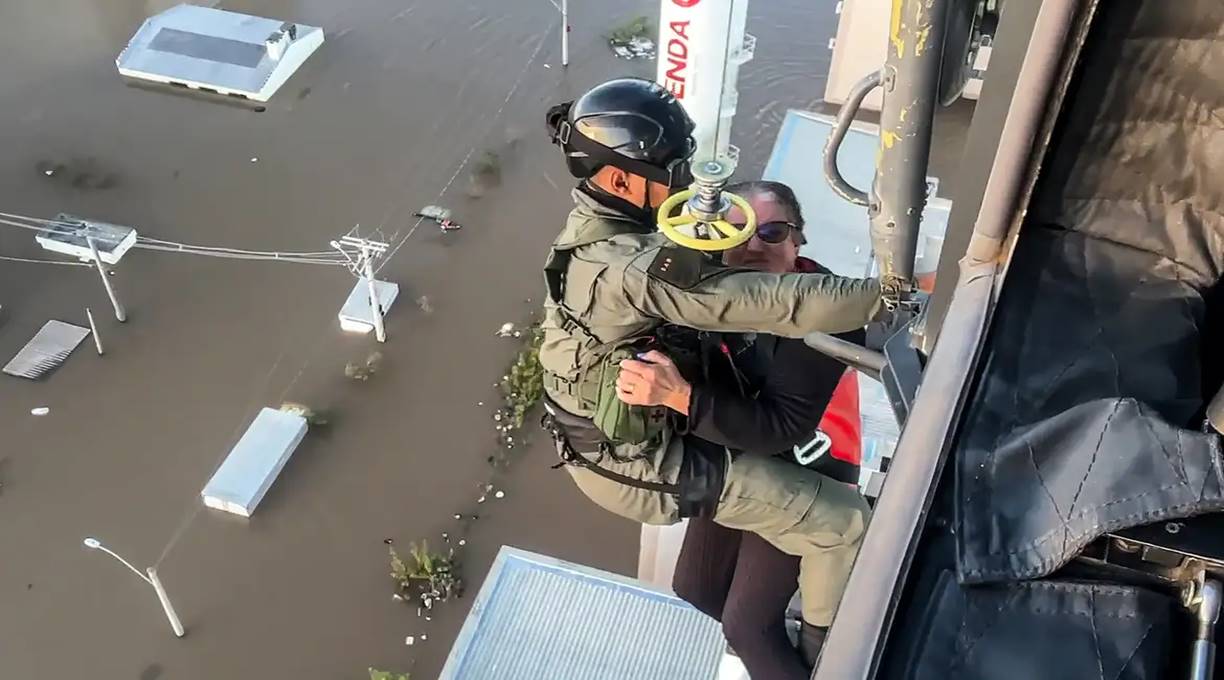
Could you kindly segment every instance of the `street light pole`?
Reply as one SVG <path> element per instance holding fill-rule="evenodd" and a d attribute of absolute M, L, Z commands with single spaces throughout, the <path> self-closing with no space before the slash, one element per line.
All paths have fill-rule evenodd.
<path fill-rule="evenodd" d="M 185 635 L 185 631 L 177 614 L 173 607 L 165 590 L 158 576 L 155 568 L 149 567 L 144 574 L 122 557 L 105 546 L 98 539 L 91 537 L 86 537 L 83 542 L 87 548 L 98 550 L 110 556 L 122 564 L 154 589 L 175 635 L 180 638 Z"/>
<path fill-rule="evenodd" d="M 561 0 L 561 9 L 562 19 L 561 23 L 562 39 L 562 52 L 561 61 L 563 67 L 567 67 L 569 62 L 569 34 L 568 11 L 568 0 Z"/>
<path fill-rule="evenodd" d="M 146 569 L 149 583 L 153 586 L 166 615 L 176 636 L 181 638 L 186 634 L 180 620 L 170 601 L 167 593 L 153 566 Z"/>

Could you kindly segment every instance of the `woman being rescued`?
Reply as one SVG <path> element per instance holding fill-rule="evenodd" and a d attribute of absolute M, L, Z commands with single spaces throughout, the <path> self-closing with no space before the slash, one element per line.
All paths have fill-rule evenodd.
<path fill-rule="evenodd" d="M 617 386 L 620 399 L 633 405 L 664 406 L 687 418 L 687 432 L 748 455 L 792 455 L 792 447 L 810 441 L 819 427 L 832 441 L 832 454 L 843 461 L 837 483 L 854 482 L 860 453 L 856 374 L 842 364 L 807 347 L 801 340 L 763 336 L 724 336 L 720 348 L 733 377 L 689 383 L 668 356 L 654 350 L 642 356 L 643 361 L 623 361 Z M 726 528 L 707 517 L 690 519 L 673 579 L 675 593 L 721 623 L 726 637 L 754 680 L 805 680 L 810 674 L 827 629 L 804 623 L 798 651 L 790 642 L 785 629 L 786 609 L 796 591 L 801 558 L 786 554 L 754 533 Z M 759 218 L 757 232 L 749 242 L 724 254 L 726 264 L 780 273 L 822 271 L 818 264 L 798 254 L 804 241 L 802 212 L 793 191 L 785 184 L 761 181 L 727 187 L 747 199 Z M 840 336 L 862 345 L 862 330 Z M 728 221 L 741 224 L 744 216 L 733 209 Z M 739 390 L 725 388 L 739 383 Z"/>

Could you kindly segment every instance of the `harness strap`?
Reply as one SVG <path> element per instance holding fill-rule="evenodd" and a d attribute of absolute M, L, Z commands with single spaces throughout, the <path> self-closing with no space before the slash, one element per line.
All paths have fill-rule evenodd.
<path fill-rule="evenodd" d="M 574 450 L 557 419 L 548 412 L 541 419 L 541 426 L 553 437 L 561 463 L 553 466 L 554 469 L 566 465 L 582 467 L 608 480 L 625 486 L 678 496 L 680 495 L 680 485 L 657 482 L 648 482 L 614 472 L 603 467 Z M 608 452 L 609 444 L 605 443 L 600 444 L 600 461 Z"/>

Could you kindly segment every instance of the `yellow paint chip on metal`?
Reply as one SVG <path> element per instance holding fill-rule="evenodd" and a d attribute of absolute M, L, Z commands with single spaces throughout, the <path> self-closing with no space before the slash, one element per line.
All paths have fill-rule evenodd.
<path fill-rule="evenodd" d="M 903 0 L 893 0 L 890 15 L 890 39 L 896 51 L 898 58 L 902 57 L 904 52 L 905 42 L 901 35 L 901 13 Z"/>

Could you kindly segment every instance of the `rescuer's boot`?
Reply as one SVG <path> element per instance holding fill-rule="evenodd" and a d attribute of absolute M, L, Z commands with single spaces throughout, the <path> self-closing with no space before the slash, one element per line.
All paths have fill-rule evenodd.
<path fill-rule="evenodd" d="M 815 668 L 817 661 L 828 631 L 828 627 L 815 626 L 804 621 L 802 625 L 799 636 L 799 650 L 805 664 L 811 668 Z"/>

